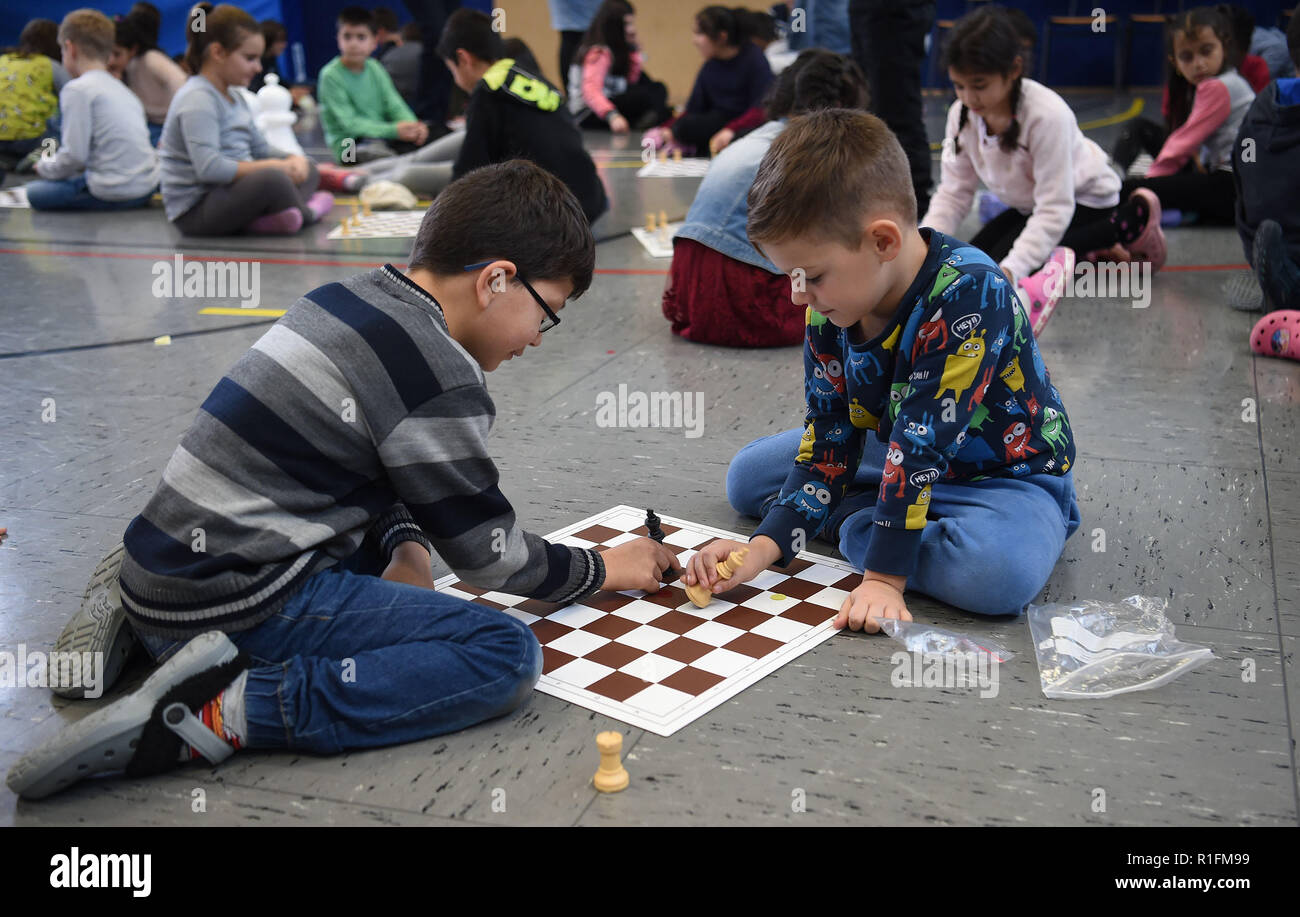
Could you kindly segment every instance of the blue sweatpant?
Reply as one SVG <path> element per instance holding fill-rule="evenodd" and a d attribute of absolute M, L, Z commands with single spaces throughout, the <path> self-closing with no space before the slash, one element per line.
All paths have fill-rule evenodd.
<path fill-rule="evenodd" d="M 1079 528 L 1080 519 L 1071 472 L 1063 476 L 1036 474 L 1018 478 L 992 478 L 976 482 L 937 480 L 932 486 L 930 504 L 915 571 L 908 577 L 907 587 L 967 611 L 987 615 L 1019 614 L 1040 592 L 1051 573 L 1067 538 Z M 738 512 L 761 519 L 779 494 L 797 454 L 803 429 L 796 429 L 758 439 L 741 449 L 727 469 L 727 498 Z M 845 497 L 823 530 L 829 532 L 839 525 L 839 552 L 860 571 L 871 539 L 880 530 L 872 523 L 887 446 L 868 432 L 860 465 Z"/>

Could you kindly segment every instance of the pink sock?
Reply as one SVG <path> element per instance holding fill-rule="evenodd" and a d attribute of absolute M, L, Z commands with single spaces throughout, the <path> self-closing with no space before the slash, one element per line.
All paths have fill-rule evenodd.
<path fill-rule="evenodd" d="M 314 215 L 315 221 L 319 221 L 330 212 L 334 204 L 334 197 L 331 193 L 322 190 L 313 193 L 304 206 Z"/>
<path fill-rule="evenodd" d="M 304 224 L 304 220 L 301 210 L 295 206 L 273 213 L 264 215 L 250 222 L 245 228 L 246 232 L 256 234 L 265 234 L 286 235 L 298 232 Z"/>

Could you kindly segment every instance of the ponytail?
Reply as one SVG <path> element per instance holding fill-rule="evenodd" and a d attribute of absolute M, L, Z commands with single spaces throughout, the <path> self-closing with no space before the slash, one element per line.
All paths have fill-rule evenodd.
<path fill-rule="evenodd" d="M 187 26 L 187 37 L 188 43 L 184 58 L 186 66 L 192 74 L 198 74 L 202 68 L 208 47 L 213 44 L 219 44 L 228 51 L 238 48 L 249 34 L 260 34 L 261 28 L 259 22 L 242 9 L 229 4 L 221 4 L 215 7 L 209 2 L 199 2 L 190 11 Z"/>

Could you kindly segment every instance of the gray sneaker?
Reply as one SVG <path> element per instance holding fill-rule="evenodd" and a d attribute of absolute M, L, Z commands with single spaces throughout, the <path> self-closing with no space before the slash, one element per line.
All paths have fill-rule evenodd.
<path fill-rule="evenodd" d="M 88 584 L 79 610 L 66 624 L 55 645 L 55 652 L 56 668 L 51 674 L 51 687 L 55 694 L 65 698 L 82 699 L 85 695 L 84 678 L 73 678 L 71 672 L 63 671 L 72 653 L 99 653 L 102 660 L 102 690 L 107 691 L 115 682 L 138 643 L 122 606 L 118 579 L 125 548 L 120 542 L 97 566 Z"/>

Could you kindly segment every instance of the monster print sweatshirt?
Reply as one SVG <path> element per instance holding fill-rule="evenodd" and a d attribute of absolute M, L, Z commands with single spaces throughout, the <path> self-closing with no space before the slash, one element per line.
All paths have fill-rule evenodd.
<path fill-rule="evenodd" d="M 867 556 L 846 559 L 868 571 L 907 576 L 915 570 L 933 482 L 942 479 L 974 482 L 992 477 L 1068 473 L 1074 459 L 1074 445 L 1063 403 L 1048 374 L 1022 309 L 1000 269 L 981 251 L 933 229 L 921 229 L 929 244 L 928 257 L 886 328 L 870 341 L 855 344 L 848 333 L 809 308 L 804 353 L 807 408 L 804 439 L 778 500 L 754 534 L 770 536 L 781 548 L 783 565 L 828 524 L 859 466 L 864 436 L 871 432 L 889 445 Z"/>

